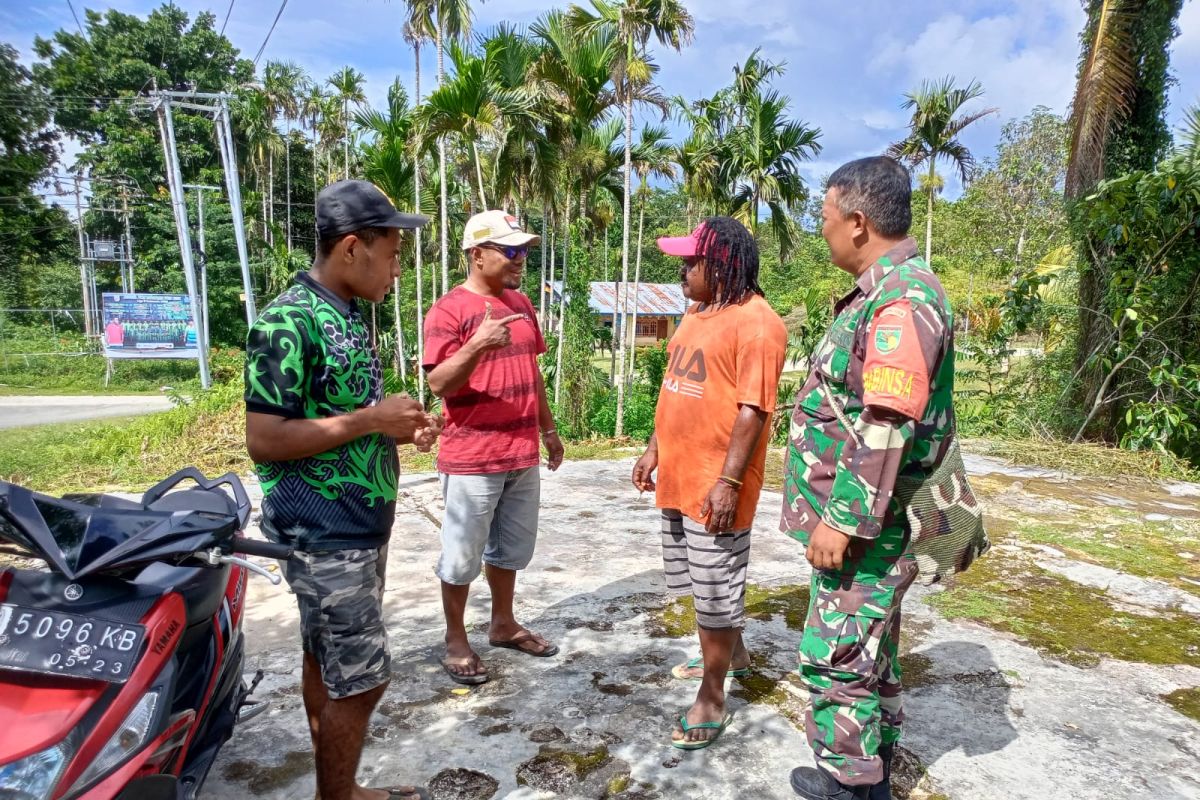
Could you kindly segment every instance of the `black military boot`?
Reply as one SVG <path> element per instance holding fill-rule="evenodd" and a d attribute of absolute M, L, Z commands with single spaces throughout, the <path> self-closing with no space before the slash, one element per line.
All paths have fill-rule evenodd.
<path fill-rule="evenodd" d="M 868 800 L 871 786 L 847 786 L 842 784 L 826 771 L 811 767 L 798 767 L 792 771 L 790 779 L 791 786 L 797 795 L 808 800 Z"/>
<path fill-rule="evenodd" d="M 873 785 L 870 790 L 867 800 L 893 800 L 890 791 L 890 785 L 891 767 L 895 749 L 895 744 L 881 745 L 878 750 L 878 754 L 883 763 L 883 780 Z"/>

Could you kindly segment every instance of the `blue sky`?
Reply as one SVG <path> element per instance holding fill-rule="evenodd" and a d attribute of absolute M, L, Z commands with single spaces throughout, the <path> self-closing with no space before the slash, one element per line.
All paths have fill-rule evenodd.
<path fill-rule="evenodd" d="M 654 56 L 662 68 L 657 80 L 666 92 L 692 98 L 710 94 L 730 80 L 732 67 L 759 45 L 768 59 L 787 62 L 787 72 L 775 85 L 792 99 L 792 115 L 822 129 L 823 153 L 805 169 L 812 184 L 845 160 L 878 152 L 903 135 L 907 116 L 900 106 L 904 94 L 926 78 L 955 75 L 961 84 L 976 77 L 987 92 L 979 105 L 999 108 L 999 113 L 976 124 L 962 137 L 979 159 L 992 154 L 1002 123 L 1042 104 L 1064 114 L 1072 94 L 1083 15 L 1079 0 L 860 0 L 856 3 L 789 0 L 686 0 L 697 24 L 695 43 L 681 54 L 659 49 Z M 399 0 L 290 0 L 262 58 L 294 60 L 320 79 L 349 63 L 367 75 L 369 98 L 378 105 L 396 75 L 412 90 L 412 52 L 401 37 L 403 3 Z M 0 0 L 0 39 L 15 45 L 28 60 L 33 37 L 75 24 L 66 0 Z M 1174 129 L 1187 105 L 1200 102 L 1200 0 L 1187 0 L 1179 22 L 1181 34 L 1173 46 L 1172 67 L 1179 84 L 1171 91 L 1169 118 Z M 248 58 L 257 52 L 278 9 L 280 0 L 234 0 L 226 33 Z M 482 30 L 504 20 L 526 24 L 552 5 L 544 0 L 492 0 L 476 4 L 476 28 Z M 143 14 L 160 4 L 149 0 L 72 0 L 82 20 L 83 7 Z M 221 23 L 229 6 L 227 0 L 176 0 L 190 14 L 212 9 Z M 423 89 L 432 85 L 435 64 L 431 51 L 422 63 Z M 952 179 L 946 188 L 952 197 L 959 191 Z"/>

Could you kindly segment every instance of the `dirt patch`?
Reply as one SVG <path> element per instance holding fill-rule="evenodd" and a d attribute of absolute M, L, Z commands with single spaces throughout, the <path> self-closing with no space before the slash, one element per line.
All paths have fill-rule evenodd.
<path fill-rule="evenodd" d="M 558 741 L 562 741 L 566 739 L 564 732 L 559 728 L 549 723 L 537 723 L 530 726 L 526 726 L 523 730 L 531 742 L 542 744 Z"/>
<path fill-rule="evenodd" d="M 486 705 L 477 707 L 471 709 L 476 716 L 494 719 L 503 719 L 511 717 L 514 712 L 510 709 L 499 706 Z"/>
<path fill-rule="evenodd" d="M 499 782 L 488 774 L 468 769 L 457 768 L 440 771 L 429 783 L 428 787 L 432 800 L 490 800 L 496 793 L 499 787 Z"/>
<path fill-rule="evenodd" d="M 226 779 L 246 782 L 251 793 L 257 795 L 288 785 L 298 778 L 313 771 L 314 767 L 312 751 L 293 751 L 286 754 L 281 764 L 267 765 L 252 761 L 236 761 L 226 766 L 222 774 Z"/>
<path fill-rule="evenodd" d="M 622 684 L 607 684 L 602 682 L 606 675 L 605 673 L 597 671 L 592 675 L 591 685 L 602 694 L 614 696 L 627 696 L 631 694 L 633 690 L 630 686 Z"/>
<path fill-rule="evenodd" d="M 891 788 L 893 796 L 899 800 L 949 800 L 946 796 L 937 792 L 925 766 L 914 753 L 901 746 L 897 745 L 892 765 Z"/>

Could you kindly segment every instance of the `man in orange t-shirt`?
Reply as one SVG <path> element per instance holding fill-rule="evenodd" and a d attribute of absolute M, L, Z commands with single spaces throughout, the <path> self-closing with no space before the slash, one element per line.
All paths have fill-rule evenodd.
<path fill-rule="evenodd" d="M 742 641 L 750 532 L 762 484 L 770 416 L 775 409 L 777 386 L 785 358 L 787 335 L 783 322 L 764 299 L 758 284 L 759 259 L 756 244 L 746 228 L 730 217 L 710 217 L 687 236 L 658 238 L 661 251 L 684 259 L 680 274 L 684 295 L 693 302 L 669 345 L 669 359 L 656 409 L 655 432 L 632 474 L 635 488 L 656 492 L 656 504 L 662 511 L 662 539 L 667 587 L 670 592 L 693 595 L 702 656 L 673 668 L 674 677 L 702 682 L 694 705 L 678 720 L 671 742 L 677 749 L 700 749 L 714 742 L 732 719 L 725 709 L 724 681 L 727 674 L 738 677 L 749 673 L 750 657 Z"/>

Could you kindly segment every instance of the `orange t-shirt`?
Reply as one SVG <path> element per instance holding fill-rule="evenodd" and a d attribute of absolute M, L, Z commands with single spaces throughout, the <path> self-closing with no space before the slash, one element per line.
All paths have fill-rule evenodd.
<path fill-rule="evenodd" d="M 785 359 L 788 335 L 781 319 L 761 296 L 753 295 L 741 304 L 697 312 L 698 305 L 692 305 L 668 345 L 668 362 L 657 406 L 655 424 L 659 456 L 656 499 L 658 508 L 674 508 L 698 523 L 704 522 L 700 507 L 722 471 L 740 405 L 750 405 L 770 413 L 775 410 L 778 383 Z M 733 530 L 750 528 L 763 482 L 763 471 L 770 427 L 769 416 L 762 435 L 748 462 L 744 475 Z"/>

